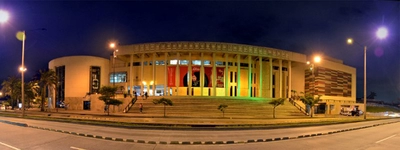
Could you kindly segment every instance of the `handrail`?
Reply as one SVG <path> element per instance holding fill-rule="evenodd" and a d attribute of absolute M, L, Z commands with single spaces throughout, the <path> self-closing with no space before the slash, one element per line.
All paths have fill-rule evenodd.
<path fill-rule="evenodd" d="M 293 99 L 289 98 L 289 102 L 292 104 L 303 113 L 306 115 L 308 115 L 308 112 L 307 114 L 306 109 L 301 106 L 294 101 Z"/>
<path fill-rule="evenodd" d="M 137 98 L 132 98 L 132 99 L 128 105 L 124 108 L 123 112 L 125 113 L 129 112 L 129 111 L 137 100 Z"/>

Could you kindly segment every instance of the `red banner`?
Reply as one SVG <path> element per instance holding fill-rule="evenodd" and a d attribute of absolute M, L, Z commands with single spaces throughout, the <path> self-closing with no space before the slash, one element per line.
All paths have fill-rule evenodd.
<path fill-rule="evenodd" d="M 176 70 L 176 66 L 168 66 L 168 87 L 175 87 L 175 78 Z"/>
<path fill-rule="evenodd" d="M 188 80 L 187 74 L 188 72 L 188 66 L 180 66 L 180 87 L 186 87 L 189 85 L 187 84 Z"/>
<path fill-rule="evenodd" d="M 225 67 L 217 67 L 216 70 L 216 76 L 217 74 L 216 83 L 216 87 L 220 88 L 224 88 L 224 77 Z"/>
<path fill-rule="evenodd" d="M 204 67 L 205 76 L 204 81 L 204 87 L 212 87 L 212 67 Z"/>

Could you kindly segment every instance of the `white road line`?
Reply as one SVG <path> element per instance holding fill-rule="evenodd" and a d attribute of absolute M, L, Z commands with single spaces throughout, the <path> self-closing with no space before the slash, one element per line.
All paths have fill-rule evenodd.
<path fill-rule="evenodd" d="M 397 136 L 395 135 L 397 134 L 393 135 L 383 139 L 376 142 L 374 143 L 379 143 L 389 139 L 395 136 Z"/>
<path fill-rule="evenodd" d="M 21 150 L 17 148 L 7 144 L 0 142 L 0 144 L 6 146 L 15 150 Z"/>
<path fill-rule="evenodd" d="M 71 146 L 70 148 L 72 149 L 81 150 L 87 150 L 85 149 Z"/>

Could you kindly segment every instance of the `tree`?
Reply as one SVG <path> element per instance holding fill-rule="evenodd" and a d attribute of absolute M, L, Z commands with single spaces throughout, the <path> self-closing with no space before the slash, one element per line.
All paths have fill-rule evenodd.
<path fill-rule="evenodd" d="M 376 99 L 374 98 L 378 95 L 374 92 L 370 92 L 370 93 L 367 97 L 367 99 Z"/>
<path fill-rule="evenodd" d="M 58 82 L 58 78 L 54 70 L 50 69 L 51 70 L 43 71 L 45 70 L 40 70 L 40 76 L 38 81 L 37 82 L 40 88 L 41 100 L 41 111 L 44 111 L 44 106 L 45 102 L 44 102 L 46 98 L 45 99 L 46 93 L 46 89 L 53 90 L 55 86 L 56 87 Z"/>
<path fill-rule="evenodd" d="M 314 95 L 308 94 L 303 95 L 305 96 L 301 96 L 300 100 L 305 104 L 309 106 L 310 106 L 310 117 L 313 117 L 314 107 L 314 105 L 318 103 L 320 100 L 321 95 L 319 95 L 316 97 L 312 96 Z"/>
<path fill-rule="evenodd" d="M 220 110 L 223 114 L 223 118 L 224 116 L 225 109 L 229 106 L 225 104 L 221 104 L 218 106 L 218 110 Z"/>
<path fill-rule="evenodd" d="M 17 104 L 18 94 L 19 92 L 20 94 L 21 88 L 20 90 L 21 81 L 20 79 L 14 76 L 10 77 L 8 77 L 8 79 L 3 81 L 2 84 L 2 91 L 6 92 L 3 94 L 5 95 L 9 95 L 10 97 L 9 102 L 11 105 L 12 109 L 14 109 Z"/>
<path fill-rule="evenodd" d="M 100 88 L 99 93 L 102 95 L 98 98 L 104 102 L 105 106 L 108 109 L 104 110 L 107 111 L 107 115 L 109 115 L 109 106 L 111 105 L 115 106 L 116 105 L 118 106 L 122 104 L 123 102 L 116 99 L 114 99 L 115 93 L 117 91 L 117 87 L 108 86 L 104 86 Z"/>
<path fill-rule="evenodd" d="M 173 106 L 173 102 L 169 99 L 165 98 L 160 98 L 162 99 L 155 99 L 153 100 L 153 104 L 157 105 L 158 104 L 163 104 L 164 106 L 164 117 L 166 117 L 166 108 L 167 104 L 169 106 Z"/>
<path fill-rule="evenodd" d="M 277 107 L 284 104 L 285 99 L 283 98 L 277 98 L 279 99 L 274 99 L 268 103 L 272 105 L 273 105 L 273 118 L 277 118 L 275 117 L 276 107 Z"/>

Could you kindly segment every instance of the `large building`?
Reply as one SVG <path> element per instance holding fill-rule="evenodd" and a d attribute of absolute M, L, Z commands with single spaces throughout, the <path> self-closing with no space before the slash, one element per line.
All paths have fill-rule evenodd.
<path fill-rule="evenodd" d="M 150 96 L 207 97 L 215 98 L 234 97 L 262 98 L 266 99 L 277 98 L 291 98 L 296 90 L 297 93 L 303 92 L 322 96 L 321 108 L 330 113 L 333 110 L 338 111 L 341 105 L 354 105 L 356 98 L 356 68 L 344 65 L 342 61 L 326 57 L 319 63 L 306 64 L 309 59 L 306 55 L 294 52 L 265 47 L 229 43 L 207 42 L 161 42 L 157 43 L 150 43 L 118 46 L 115 50 L 115 57 L 111 56 L 110 60 L 91 56 L 75 56 L 56 58 L 49 63 L 49 68 L 55 70 L 60 78 L 61 85 L 57 89 L 53 97 L 60 101 L 78 101 L 75 109 L 84 109 L 87 100 L 85 95 L 96 93 L 101 86 L 112 85 L 119 87 L 119 94 L 142 94 L 146 91 Z"/>

